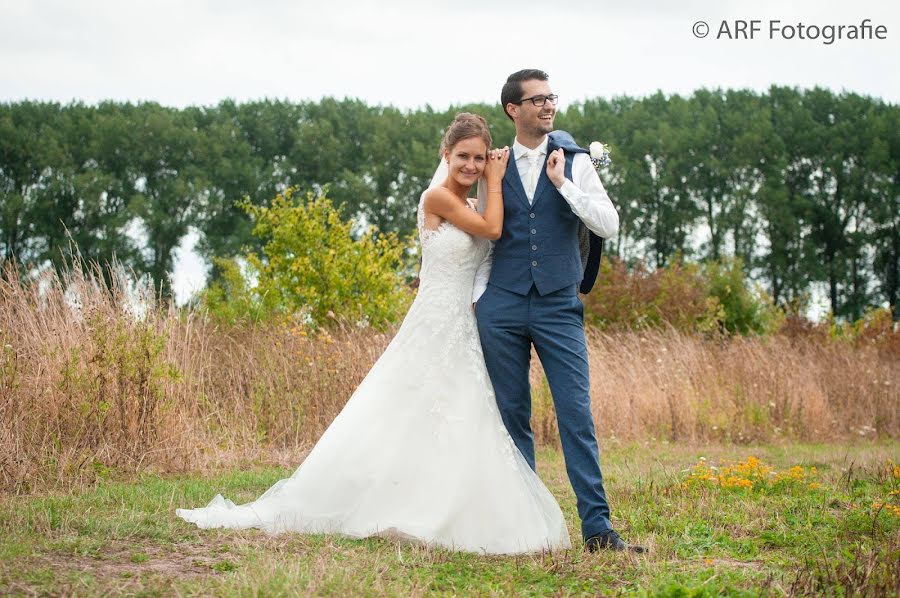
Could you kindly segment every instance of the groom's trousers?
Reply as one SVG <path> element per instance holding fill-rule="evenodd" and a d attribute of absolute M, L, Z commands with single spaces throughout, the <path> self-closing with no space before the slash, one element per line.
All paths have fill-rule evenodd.
<path fill-rule="evenodd" d="M 532 343 L 544 368 L 553 399 L 568 476 L 576 494 L 583 537 L 587 538 L 611 529 L 610 512 L 604 489 L 589 395 L 589 367 L 583 320 L 583 305 L 577 294 L 577 284 L 541 297 L 533 286 L 528 294 L 523 296 L 490 284 L 476 304 L 476 315 L 485 359 L 504 424 L 529 465 L 535 469 L 534 438 L 530 423 L 531 407 L 529 372 Z"/>

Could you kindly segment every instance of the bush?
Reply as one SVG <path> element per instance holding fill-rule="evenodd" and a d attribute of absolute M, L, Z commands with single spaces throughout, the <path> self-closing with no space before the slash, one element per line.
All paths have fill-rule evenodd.
<path fill-rule="evenodd" d="M 832 314 L 829 314 L 823 327 L 827 327 L 828 333 L 832 339 L 851 343 L 858 347 L 865 346 L 874 346 L 885 356 L 895 358 L 900 358 L 900 325 L 894 322 L 892 309 L 888 306 L 871 308 L 859 319 L 854 322 L 836 322 Z"/>
<path fill-rule="evenodd" d="M 704 275 L 707 285 L 707 294 L 715 299 L 722 308 L 719 325 L 724 332 L 743 335 L 773 333 L 780 328 L 784 320 L 784 313 L 775 306 L 770 297 L 758 287 L 754 293 L 748 286 L 743 269 L 743 262 L 738 258 L 723 258 L 722 260 L 707 262 L 704 266 Z"/>
<path fill-rule="evenodd" d="M 603 258 L 597 281 L 593 291 L 585 299 L 585 315 L 587 323 L 599 329 L 630 330 L 658 329 L 669 326 L 681 331 L 708 331 L 716 329 L 716 323 L 721 316 L 718 303 L 707 296 L 705 283 L 700 267 L 695 264 L 685 264 L 679 259 L 674 260 L 669 267 L 649 271 L 641 261 L 630 270 L 619 258 Z"/>
<path fill-rule="evenodd" d="M 266 312 L 263 302 L 256 293 L 242 271 L 241 264 L 237 259 L 213 258 L 214 262 L 220 271 L 220 278 L 201 293 L 200 302 L 218 322 L 233 325 L 248 321 L 257 322 L 265 318 Z"/>
<path fill-rule="evenodd" d="M 312 328 L 319 328 L 330 322 L 342 321 L 382 328 L 400 318 L 409 306 L 411 295 L 402 274 L 408 242 L 403 242 L 394 233 L 383 235 L 370 228 L 357 240 L 351 235 L 352 223 L 341 219 L 338 211 L 324 195 L 307 194 L 304 202 L 294 199 L 294 189 L 289 189 L 282 195 L 278 195 L 269 206 L 256 206 L 245 200 L 240 206 L 256 221 L 252 234 L 264 241 L 263 254 L 249 253 L 245 256 L 247 272 L 243 272 L 237 260 L 217 260 L 224 276 L 203 293 L 202 303 L 214 317 L 224 322 L 272 320 L 293 320 Z"/>
<path fill-rule="evenodd" d="M 63 357 L 56 390 L 64 399 L 65 408 L 56 413 L 56 419 L 51 427 L 60 443 L 68 447 L 89 452 L 100 446 L 115 446 L 118 450 L 108 464 L 121 464 L 122 459 L 136 461 L 155 445 L 165 424 L 162 411 L 172 406 L 166 396 L 165 387 L 168 382 L 180 380 L 181 374 L 176 366 L 163 355 L 167 339 L 154 323 L 120 317 L 111 318 L 106 314 L 91 314 L 84 323 L 88 342 L 73 348 Z"/>
<path fill-rule="evenodd" d="M 745 278 L 740 260 L 729 259 L 701 264 L 686 263 L 677 254 L 666 267 L 649 272 L 642 262 L 629 269 L 619 258 L 603 259 L 595 288 L 585 299 L 586 322 L 600 329 L 631 330 L 658 329 L 668 327 L 684 332 L 740 334 L 766 334 L 778 330 L 784 318 L 783 314 L 761 290 L 751 291 Z"/>

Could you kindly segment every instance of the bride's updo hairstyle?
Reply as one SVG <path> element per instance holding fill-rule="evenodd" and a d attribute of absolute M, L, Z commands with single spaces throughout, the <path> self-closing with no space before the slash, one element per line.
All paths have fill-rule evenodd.
<path fill-rule="evenodd" d="M 439 155 L 443 159 L 445 151 L 451 150 L 461 140 L 472 137 L 480 137 L 485 143 L 488 149 L 491 147 L 492 139 L 487 122 L 482 117 L 472 113 L 463 112 L 456 115 L 454 120 L 446 131 L 441 143 Z"/>

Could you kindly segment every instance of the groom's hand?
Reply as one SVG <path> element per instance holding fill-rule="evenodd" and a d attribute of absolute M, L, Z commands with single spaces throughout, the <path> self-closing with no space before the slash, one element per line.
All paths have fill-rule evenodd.
<path fill-rule="evenodd" d="M 559 148 L 549 154 L 547 162 L 547 171 L 548 177 L 558 190 L 565 183 L 565 174 L 564 170 L 565 164 L 565 158 L 563 149 Z"/>

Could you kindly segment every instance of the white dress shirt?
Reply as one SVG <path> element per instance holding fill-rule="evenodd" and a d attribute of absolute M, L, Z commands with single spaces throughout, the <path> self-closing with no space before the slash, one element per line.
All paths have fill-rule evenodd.
<path fill-rule="evenodd" d="M 600 180 L 599 176 L 590 159 L 589 154 L 578 153 L 574 155 L 572 166 L 572 180 L 566 179 L 558 191 L 567 202 L 575 215 L 585 224 L 587 228 L 602 238 L 611 238 L 618 232 L 619 216 Z M 492 263 L 492 250 L 476 270 L 472 302 L 476 302 L 486 289 L 490 275 Z M 515 159 L 520 178 L 524 181 L 530 167 L 529 161 L 525 154 L 528 149 L 516 139 L 513 145 L 511 159 Z M 546 169 L 546 159 L 548 140 L 547 136 L 536 149 L 541 154 L 538 163 L 542 169 Z M 479 211 L 484 209 L 485 199 L 482 195 L 484 185 L 478 185 Z M 528 197 L 529 202 L 533 202 L 533 197 Z"/>

